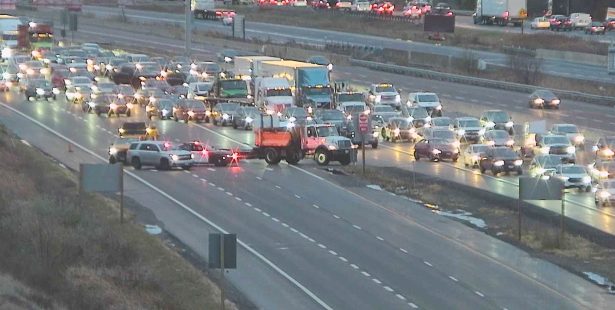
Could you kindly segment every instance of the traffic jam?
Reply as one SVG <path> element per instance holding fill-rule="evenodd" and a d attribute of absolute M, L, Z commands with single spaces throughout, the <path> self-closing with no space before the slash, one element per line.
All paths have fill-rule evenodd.
<path fill-rule="evenodd" d="M 93 42 L 68 47 L 54 45 L 51 27 L 39 22 L 26 27 L 32 40 L 27 46 L 3 50 L 2 57 L 0 88 L 6 92 L 21 93 L 25 104 L 52 102 L 77 108 L 85 116 L 122 119 L 122 124 L 117 130 L 117 138 L 109 148 L 109 164 L 120 163 L 136 168 L 151 167 L 161 170 L 176 168 L 189 170 L 196 165 L 233 166 L 244 160 L 264 160 L 271 166 L 283 160 L 292 166 L 313 159 L 318 166 L 356 163 L 359 148 L 373 149 L 367 152 L 396 152 L 401 149 L 408 154 L 408 162 L 428 162 L 432 165 L 449 165 L 498 178 L 526 174 L 536 177 L 560 178 L 573 195 L 593 195 L 597 207 L 608 206 L 615 200 L 615 136 L 597 136 L 595 144 L 587 145 L 583 131 L 573 123 L 548 123 L 540 119 L 518 125 L 506 110 L 475 111 L 475 115 L 447 116 L 447 108 L 436 92 L 415 90 L 403 95 L 392 82 L 384 81 L 366 85 L 354 85 L 347 81 L 333 80 L 335 66 L 325 56 L 314 56 L 304 61 L 284 60 L 274 57 L 246 54 L 233 50 L 221 50 L 215 60 L 198 60 L 183 56 L 165 57 L 105 49 Z M 180 122 L 188 125 L 202 123 L 211 129 L 227 127 L 251 136 L 249 148 L 219 148 L 202 141 L 177 141 L 158 129 L 163 122 Z M 539 89 L 527 96 L 527 109 L 566 109 L 566 104 L 549 90 Z"/>

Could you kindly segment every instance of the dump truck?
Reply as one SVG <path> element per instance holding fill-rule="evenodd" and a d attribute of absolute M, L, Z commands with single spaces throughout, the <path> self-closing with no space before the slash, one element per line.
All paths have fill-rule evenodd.
<path fill-rule="evenodd" d="M 491 24 L 505 26 L 511 23 L 517 26 L 521 26 L 523 22 L 527 17 L 527 0 L 477 0 L 476 5 L 476 9 L 473 15 L 474 24 L 486 24 L 493 25 Z"/>
<path fill-rule="evenodd" d="M 253 152 L 256 158 L 263 159 L 270 165 L 277 165 L 283 158 L 290 164 L 296 164 L 302 159 L 308 156 L 313 157 L 319 166 L 328 165 L 330 161 L 338 161 L 343 165 L 348 165 L 351 161 L 354 150 L 350 139 L 340 136 L 335 126 L 328 124 L 309 124 L 305 126 L 296 126 L 291 123 L 285 125 L 273 116 L 267 116 L 263 115 L 257 123 L 254 130 L 255 136 L 255 145 Z"/>

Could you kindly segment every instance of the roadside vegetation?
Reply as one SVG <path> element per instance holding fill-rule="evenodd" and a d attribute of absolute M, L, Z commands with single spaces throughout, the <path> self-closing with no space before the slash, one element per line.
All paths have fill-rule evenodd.
<path fill-rule="evenodd" d="M 400 169 L 396 167 L 385 168 L 367 167 L 364 177 L 360 165 L 343 167 L 343 171 L 367 184 L 376 184 L 385 190 L 396 194 L 410 197 L 430 205 L 436 213 L 440 210 L 455 213 L 469 212 L 472 217 L 484 220 L 487 226 L 483 231 L 490 235 L 522 248 L 533 255 L 554 263 L 583 277 L 583 272 L 594 272 L 615 281 L 615 271 L 612 267 L 615 263 L 615 241 L 611 238 L 596 234 L 590 230 L 581 229 L 570 224 L 564 234 L 563 243 L 559 239 L 559 217 L 547 211 L 535 212 L 525 206 L 522 221 L 522 241 L 517 240 L 517 223 L 516 200 L 434 177 Z M 468 222 L 461 221 L 471 227 L 477 228 Z"/>
<path fill-rule="evenodd" d="M 43 155 L 37 150 L 22 143 L 0 126 L 0 172 L 0 254 L 0 274 L 6 274 L 36 291 L 20 289 L 37 307 L 24 307 L 52 309 L 65 307 L 71 309 L 219 309 L 219 289 L 197 269 L 165 245 L 162 240 L 147 234 L 141 226 L 129 219 L 124 225 L 120 224 L 117 201 L 98 195 L 85 195 L 83 205 L 78 204 L 76 180 L 74 174 Z M 0 288 L 6 288 L 10 278 L 0 276 Z M 16 281 L 14 287 L 22 287 Z"/>

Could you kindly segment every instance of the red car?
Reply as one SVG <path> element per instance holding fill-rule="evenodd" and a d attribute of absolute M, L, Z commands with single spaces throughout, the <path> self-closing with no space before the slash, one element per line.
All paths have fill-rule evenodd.
<path fill-rule="evenodd" d="M 431 139 L 429 140 L 425 139 L 416 143 L 414 147 L 414 157 L 417 162 L 421 158 L 427 158 L 431 161 L 438 161 L 446 159 L 456 162 L 459 157 L 459 152 L 457 148 L 449 142 L 442 139 Z"/>
<path fill-rule="evenodd" d="M 615 18 L 608 18 L 604 23 L 604 25 L 607 31 L 609 31 L 615 29 Z"/>
<path fill-rule="evenodd" d="M 395 7 L 391 2 L 374 2 L 371 6 L 371 11 L 373 14 L 380 15 L 387 15 L 392 16 L 394 11 Z"/>
<path fill-rule="evenodd" d="M 52 86 L 60 90 L 64 90 L 66 86 L 65 85 L 65 79 L 67 79 L 71 72 L 67 69 L 54 69 L 52 74 L 51 77 Z"/>

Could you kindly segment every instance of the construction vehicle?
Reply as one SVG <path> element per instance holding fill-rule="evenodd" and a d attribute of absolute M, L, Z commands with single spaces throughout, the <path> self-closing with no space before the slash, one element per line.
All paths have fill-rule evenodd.
<path fill-rule="evenodd" d="M 263 159 L 270 165 L 278 164 L 282 159 L 286 160 L 289 164 L 297 164 L 299 161 L 307 156 L 313 156 L 318 165 L 328 165 L 330 161 L 338 161 L 343 165 L 348 165 L 351 161 L 353 149 L 350 139 L 340 136 L 335 126 L 330 124 L 308 124 L 304 126 L 296 126 L 292 123 L 288 123 L 285 127 L 276 117 L 269 115 L 261 115 L 260 120 L 256 125 L 254 130 L 255 136 L 255 145 L 253 152 L 256 158 Z"/>

